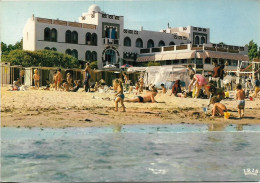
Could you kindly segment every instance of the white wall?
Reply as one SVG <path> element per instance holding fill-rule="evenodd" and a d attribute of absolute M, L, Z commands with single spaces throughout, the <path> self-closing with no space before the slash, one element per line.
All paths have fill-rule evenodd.
<path fill-rule="evenodd" d="M 33 17 L 31 19 L 30 17 L 27 21 L 23 31 L 23 49 L 26 50 L 34 51 L 36 49 L 35 46 L 35 21 Z"/>

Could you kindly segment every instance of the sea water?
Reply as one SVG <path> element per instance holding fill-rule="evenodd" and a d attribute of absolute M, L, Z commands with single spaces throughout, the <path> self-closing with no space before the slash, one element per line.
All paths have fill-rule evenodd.
<path fill-rule="evenodd" d="M 1 128 L 1 181 L 17 182 L 70 182 L 139 181 L 153 182 L 156 181 L 259 181 L 259 174 L 255 175 L 245 175 L 244 169 L 260 169 L 260 151 L 259 147 L 260 125 L 249 126 L 245 126 L 238 128 L 235 126 L 228 126 L 220 131 L 208 131 L 209 127 L 206 125 L 194 125 L 181 124 L 177 125 L 162 125 L 126 126 L 104 127 L 52 129 L 48 128 Z"/>

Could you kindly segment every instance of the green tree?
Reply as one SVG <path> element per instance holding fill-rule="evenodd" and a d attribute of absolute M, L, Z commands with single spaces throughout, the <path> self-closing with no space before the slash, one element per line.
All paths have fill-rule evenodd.
<path fill-rule="evenodd" d="M 10 51 L 15 50 L 22 50 L 23 41 L 22 38 L 20 42 L 16 42 L 16 44 L 14 45 L 10 44 L 8 45 L 2 42 L 1 43 L 2 55 L 8 55 Z"/>
<path fill-rule="evenodd" d="M 248 48 L 248 55 L 250 60 L 254 60 L 252 59 L 257 58 L 255 59 L 259 58 L 258 47 L 258 46 L 252 39 L 249 43 Z"/>
<path fill-rule="evenodd" d="M 2 62 L 10 62 L 12 66 L 13 65 L 22 65 L 23 67 L 38 66 L 53 67 L 74 68 L 79 68 L 80 64 L 76 58 L 69 55 L 50 50 L 48 50 L 26 51 L 17 49 L 15 50 L 10 51 L 8 55 L 3 55 L 2 60 Z"/>
<path fill-rule="evenodd" d="M 147 67 L 152 66 L 160 66 L 160 63 L 158 62 L 153 62 L 151 61 L 147 63 Z"/>
<path fill-rule="evenodd" d="M 92 69 L 98 69 L 97 61 L 94 61 L 90 63 L 91 70 Z"/>

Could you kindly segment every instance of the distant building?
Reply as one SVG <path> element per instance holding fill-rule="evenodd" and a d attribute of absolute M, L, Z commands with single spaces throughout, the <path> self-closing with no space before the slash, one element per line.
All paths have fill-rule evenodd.
<path fill-rule="evenodd" d="M 124 29 L 124 16 L 119 16 L 106 14 L 96 5 L 89 6 L 88 13 L 84 13 L 79 18 L 79 22 L 74 22 L 52 19 L 41 18 L 32 16 L 27 22 L 24 28 L 23 35 L 23 49 L 28 50 L 38 50 L 49 49 L 74 56 L 82 63 L 87 62 L 98 61 L 98 66 L 100 69 L 109 64 L 113 64 L 118 67 L 126 63 L 133 65 L 140 65 L 145 62 L 152 61 L 159 61 L 161 65 L 182 64 L 195 63 L 202 73 L 206 70 L 212 70 L 206 66 L 211 63 L 213 59 L 217 59 L 221 62 L 226 61 L 231 65 L 235 66 L 238 60 L 248 60 L 247 53 L 247 47 L 242 47 L 226 45 L 212 44 L 210 41 L 210 29 L 190 26 L 185 27 L 169 28 L 158 32 L 145 30 L 132 30 Z"/>

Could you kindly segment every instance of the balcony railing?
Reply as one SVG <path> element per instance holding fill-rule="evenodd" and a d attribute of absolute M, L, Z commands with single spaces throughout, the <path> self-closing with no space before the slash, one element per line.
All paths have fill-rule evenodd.
<path fill-rule="evenodd" d="M 107 45 L 119 45 L 119 40 L 117 39 L 104 38 L 104 44 Z"/>

